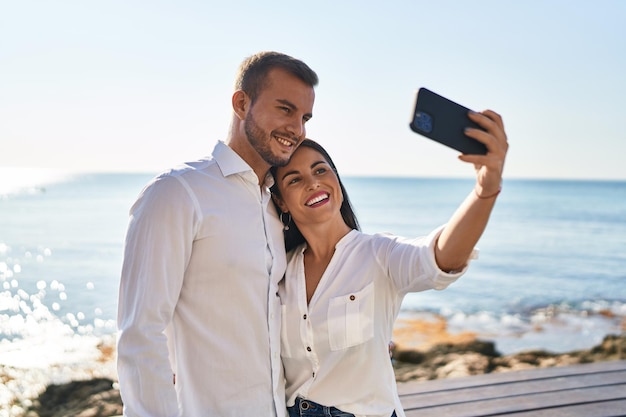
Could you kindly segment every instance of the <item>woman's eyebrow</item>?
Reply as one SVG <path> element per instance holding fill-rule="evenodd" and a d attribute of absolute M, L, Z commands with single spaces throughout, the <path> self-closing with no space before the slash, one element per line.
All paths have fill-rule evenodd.
<path fill-rule="evenodd" d="M 324 160 L 314 161 L 310 166 L 310 169 L 312 169 L 321 164 L 328 165 L 328 163 Z M 282 180 L 284 180 L 287 176 L 299 174 L 299 171 L 297 170 L 292 170 L 287 172 L 282 176 Z"/>
<path fill-rule="evenodd" d="M 292 170 L 287 172 L 282 176 L 282 180 L 284 180 L 287 176 L 292 175 L 298 174 L 300 172 L 296 170 Z"/>

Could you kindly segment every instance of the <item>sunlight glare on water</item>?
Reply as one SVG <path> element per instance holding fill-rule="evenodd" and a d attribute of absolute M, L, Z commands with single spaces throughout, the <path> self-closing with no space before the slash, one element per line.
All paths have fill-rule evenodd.
<path fill-rule="evenodd" d="M 58 170 L 35 168 L 7 167 L 0 167 L 0 197 L 26 191 L 29 192 L 39 192 L 48 184 L 59 182 L 67 178 L 71 175 L 69 172 Z"/>

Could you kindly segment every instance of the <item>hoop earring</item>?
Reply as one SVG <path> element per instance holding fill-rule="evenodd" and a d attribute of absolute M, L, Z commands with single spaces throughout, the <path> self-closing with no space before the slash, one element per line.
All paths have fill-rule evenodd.
<path fill-rule="evenodd" d="M 280 219 L 283 226 L 284 231 L 286 231 L 290 229 L 289 225 L 291 222 L 292 218 L 289 212 L 281 212 L 280 215 Z M 288 217 L 287 222 L 283 219 L 283 215 L 285 215 L 285 213 Z"/>

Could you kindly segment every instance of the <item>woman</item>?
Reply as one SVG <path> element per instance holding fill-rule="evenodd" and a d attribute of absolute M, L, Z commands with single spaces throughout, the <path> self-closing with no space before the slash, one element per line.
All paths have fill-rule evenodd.
<path fill-rule="evenodd" d="M 444 289 L 464 273 L 476 243 L 484 230 L 500 189 L 503 167 L 508 145 L 501 117 L 491 110 L 468 115 L 485 130 L 467 129 L 467 135 L 485 144 L 489 152 L 485 155 L 460 155 L 460 160 L 475 164 L 477 179 L 474 188 L 447 224 L 433 231 L 429 236 L 412 240 L 383 234 L 369 235 L 361 233 L 346 192 L 331 158 L 318 143 L 306 139 L 295 152 L 289 164 L 272 170 L 275 180 L 273 195 L 284 224 L 288 261 L 286 276 L 279 290 L 282 307 L 282 358 L 285 370 L 287 403 L 290 416 L 404 416 L 398 395 L 388 348 L 394 322 L 405 294 L 430 289 Z"/>

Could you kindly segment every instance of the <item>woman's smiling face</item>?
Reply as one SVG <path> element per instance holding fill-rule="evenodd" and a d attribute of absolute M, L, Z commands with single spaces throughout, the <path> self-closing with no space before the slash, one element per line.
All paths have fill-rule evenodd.
<path fill-rule="evenodd" d="M 276 182 L 282 198 L 279 204 L 283 211 L 289 211 L 294 220 L 299 226 L 309 223 L 318 223 L 328 219 L 335 215 L 341 216 L 340 209 L 343 199 L 340 185 L 334 170 L 321 153 L 307 146 L 301 146 L 295 152 L 287 166 L 277 168 L 276 175 Z"/>

